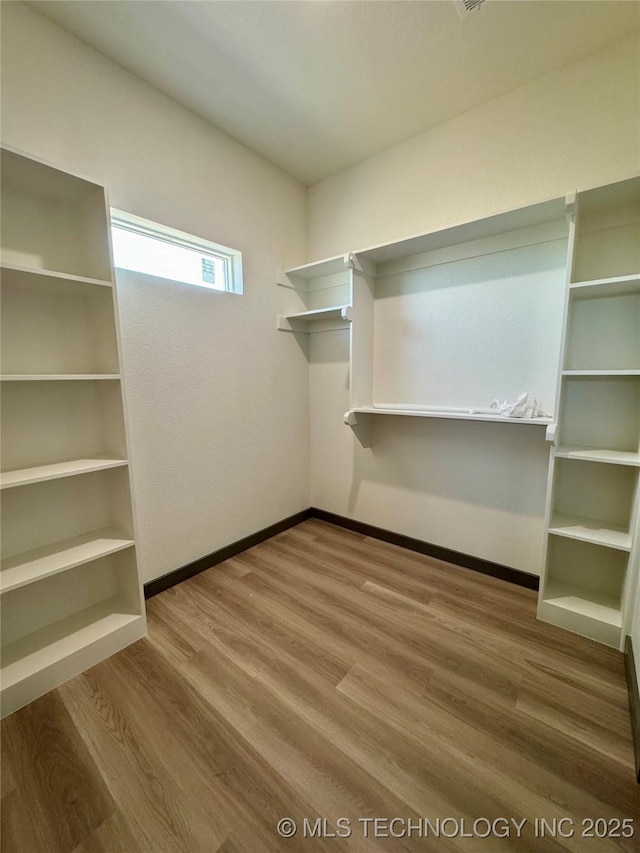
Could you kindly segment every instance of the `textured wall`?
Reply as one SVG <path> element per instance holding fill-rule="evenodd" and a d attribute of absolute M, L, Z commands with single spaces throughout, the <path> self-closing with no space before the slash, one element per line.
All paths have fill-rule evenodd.
<path fill-rule="evenodd" d="M 512 92 L 390 150 L 316 184 L 309 191 L 309 261 L 439 228 L 564 194 L 570 190 L 624 178 L 640 169 L 640 57 L 637 39 L 630 38 Z M 316 506 L 535 574 L 540 573 L 548 451 L 543 428 L 404 418 L 377 418 L 373 449 L 362 449 L 341 421 L 348 404 L 348 343 L 345 331 L 312 336 L 311 362 L 312 503 Z M 549 304 L 549 324 L 558 327 L 558 301 Z M 449 346 L 455 348 L 456 328 L 452 328 Z"/>
<path fill-rule="evenodd" d="M 120 313 L 139 530 L 139 552 L 144 581 L 156 577 L 309 505 L 307 362 L 293 338 L 275 331 L 277 306 L 276 270 L 302 261 L 304 253 L 305 191 L 299 183 L 18 2 L 2 4 L 2 142 L 104 183 L 109 189 L 113 206 L 244 251 L 245 296 L 221 294 L 132 274 L 119 276 Z"/>

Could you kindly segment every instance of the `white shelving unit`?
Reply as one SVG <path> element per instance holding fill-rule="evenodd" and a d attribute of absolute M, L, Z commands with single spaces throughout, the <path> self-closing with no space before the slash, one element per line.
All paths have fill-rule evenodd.
<path fill-rule="evenodd" d="M 80 380 L 84 381 L 89 380 L 120 380 L 119 374 L 1 374 L 0 381 L 7 382 L 11 381 L 15 382 L 34 381 L 76 381 Z"/>
<path fill-rule="evenodd" d="M 288 311 L 277 319 L 279 330 L 307 332 L 348 329 L 350 336 L 350 406 L 343 419 L 364 447 L 372 446 L 372 423 L 381 416 L 433 418 L 545 427 L 553 425 L 553 417 L 509 418 L 487 409 L 488 402 L 509 387 L 512 398 L 545 372 L 532 361 L 523 367 L 517 386 L 499 376 L 489 392 L 476 391 L 477 396 L 450 406 L 429 397 L 438 365 L 422 364 L 423 351 L 411 351 L 411 345 L 429 352 L 429 328 L 419 331 L 417 317 L 428 326 L 430 313 L 440 308 L 419 301 L 425 296 L 432 299 L 450 286 L 469 286 L 476 298 L 490 287 L 495 299 L 518 300 L 523 310 L 511 313 L 529 323 L 526 299 L 535 299 L 550 267 L 557 280 L 558 299 L 562 297 L 568 228 L 564 216 L 564 199 L 557 199 L 477 221 L 297 267 L 280 276 L 279 284 L 288 290 Z M 538 349 L 549 362 L 547 374 L 551 376 L 551 401 L 555 393 L 555 357 L 544 354 L 543 331 Z M 479 368 L 490 374 L 497 341 L 489 341 L 483 355 L 486 363 Z M 399 374 L 422 374 L 422 385 L 411 388 L 397 381 Z M 529 280 L 521 267 L 529 262 L 541 270 Z M 410 346 L 398 371 L 388 365 L 398 361 L 398 352 Z M 395 307 L 400 300 L 416 300 L 401 315 Z M 483 267 L 479 281 L 468 277 L 474 265 Z M 396 327 L 401 335 L 404 327 L 411 327 L 411 335 L 394 336 Z M 468 373 L 478 368 L 471 360 Z M 411 359 L 421 370 L 411 370 Z M 536 330 L 527 337 L 537 340 Z"/>
<path fill-rule="evenodd" d="M 630 594 L 636 581 L 632 568 L 638 543 L 640 440 L 640 225 L 640 178 L 636 178 L 576 194 L 567 200 L 570 219 L 570 246 L 562 356 L 559 370 L 558 427 L 551 455 L 547 502 L 547 537 L 538 611 L 539 618 L 604 643 L 621 648 L 630 617 Z"/>
<path fill-rule="evenodd" d="M 321 330 L 320 325 L 328 321 L 342 321 L 348 324 L 351 320 L 351 306 L 347 305 L 343 305 L 305 311 L 278 317 L 278 329 L 285 331 L 294 331 L 311 332 Z M 342 324 L 339 328 L 343 328 Z M 332 329 L 337 327 L 332 326 Z"/>
<path fill-rule="evenodd" d="M 557 512 L 552 516 L 549 534 L 563 536 L 582 541 L 591 542 L 626 551 L 631 551 L 632 537 L 627 526 L 604 522 L 587 517 L 575 516 Z"/>
<path fill-rule="evenodd" d="M 636 178 L 385 245 L 372 247 L 289 270 L 278 282 L 289 290 L 290 312 L 279 318 L 278 327 L 295 332 L 345 327 L 350 334 L 349 407 L 343 418 L 364 448 L 372 445 L 374 423 L 381 417 L 433 418 L 545 427 L 547 439 L 552 442 L 547 497 L 545 552 L 538 611 L 539 618 L 599 641 L 621 648 L 628 623 L 630 594 L 636 581 L 631 567 L 638 564 L 640 436 L 640 178 Z M 447 289 L 468 288 L 466 315 L 471 318 L 469 339 L 483 334 L 480 312 L 488 299 L 497 311 L 509 299 L 516 299 L 504 322 L 540 313 L 540 301 L 526 303 L 538 287 L 548 297 L 551 283 L 558 300 L 542 319 L 547 326 L 565 315 L 552 346 L 533 348 L 519 361 L 517 333 L 508 356 L 491 360 L 492 340 L 453 375 L 446 345 L 447 328 L 458 327 L 464 318 L 445 314 Z M 522 365 L 521 388 L 537 395 L 539 381 L 552 401 L 544 406 L 547 417 L 514 419 L 490 412 L 482 400 L 461 397 L 449 406 L 430 394 L 432 376 L 444 365 L 454 383 L 466 372 L 475 382 L 482 372 L 501 383 L 500 365 L 507 360 Z M 323 327 L 322 322 L 348 307 L 350 324 Z M 523 338 L 537 342 L 546 329 L 529 325 Z M 488 399 L 502 395 L 497 386 Z M 535 365 L 535 352 L 544 364 Z"/>
<path fill-rule="evenodd" d="M 115 528 L 105 528 L 65 540 L 54 544 L 24 552 L 2 561 L 2 587 L 0 595 L 38 580 L 101 558 L 126 548 L 134 546 L 134 540 L 123 538 Z"/>
<path fill-rule="evenodd" d="M 551 418 L 540 417 L 536 418 L 508 418 L 497 413 L 483 412 L 471 409 L 467 411 L 448 410 L 444 408 L 440 409 L 418 408 L 409 405 L 388 407 L 377 404 L 373 406 L 355 408 L 346 414 L 345 419 L 355 415 L 354 424 L 358 419 L 357 415 L 379 415 L 402 416 L 491 422 L 548 426 L 553 422 Z"/>
<path fill-rule="evenodd" d="M 640 466 L 640 453 L 634 452 L 625 452 L 601 449 L 575 445 L 569 445 L 557 444 L 555 454 L 556 458 L 569 458 L 587 461 L 594 461 L 620 465 Z"/>
<path fill-rule="evenodd" d="M 126 459 L 101 459 L 75 459 L 63 462 L 18 469 L 4 472 L 0 475 L 0 488 L 7 489 L 46 481 L 61 478 L 80 475 L 115 467 L 124 466 L 128 464 Z"/>
<path fill-rule="evenodd" d="M 3 717 L 146 634 L 143 598 L 136 560 L 135 537 L 120 367 L 116 298 L 111 260 L 108 207 L 104 188 L 8 149 L 2 149 L 2 373 L 0 384 L 2 411 L 2 557 L 0 579 L 0 605 L 2 613 L 2 713 Z"/>
<path fill-rule="evenodd" d="M 316 264 L 307 265 L 289 270 L 278 277 L 278 283 L 286 295 L 287 312 L 277 318 L 277 328 L 281 331 L 303 333 L 312 333 L 349 328 L 352 319 L 350 267 L 348 259 L 341 256 Z"/>

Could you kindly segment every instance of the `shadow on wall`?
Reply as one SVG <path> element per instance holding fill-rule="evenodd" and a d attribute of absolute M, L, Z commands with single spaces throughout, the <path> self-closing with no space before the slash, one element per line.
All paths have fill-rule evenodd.
<path fill-rule="evenodd" d="M 497 508 L 517 515 L 539 516 L 544 507 L 549 446 L 544 439 L 544 429 L 538 426 L 385 416 L 373 418 L 371 449 L 364 449 L 358 444 L 353 459 L 353 473 L 349 497 L 349 510 L 354 510 L 362 483 L 367 481 L 424 494 L 428 494 L 474 505 Z"/>

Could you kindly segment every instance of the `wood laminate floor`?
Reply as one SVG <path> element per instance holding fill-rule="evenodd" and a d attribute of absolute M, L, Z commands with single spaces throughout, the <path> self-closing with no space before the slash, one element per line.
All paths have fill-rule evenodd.
<path fill-rule="evenodd" d="M 535 621 L 535 593 L 316 521 L 312 519 L 148 601 L 149 636 L 6 719 L 2 727 L 2 850 L 7 853 L 257 853 L 264 851 L 522 851 L 640 851 L 640 788 L 635 782 L 622 654 Z M 589 819 L 604 819 L 593 832 L 624 833 L 616 821 L 635 819 L 635 838 L 583 838 Z M 299 830 L 293 838 L 280 838 L 275 826 L 285 816 L 296 821 Z M 304 838 L 305 820 L 316 836 Z"/>

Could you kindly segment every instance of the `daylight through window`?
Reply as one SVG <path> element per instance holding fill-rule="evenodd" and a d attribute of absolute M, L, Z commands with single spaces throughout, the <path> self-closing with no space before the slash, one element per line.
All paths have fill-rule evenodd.
<path fill-rule="evenodd" d="M 122 211 L 111 209 L 112 235 L 115 268 L 140 272 L 173 281 L 226 292 L 242 293 L 242 256 L 240 252 L 133 215 Z"/>

